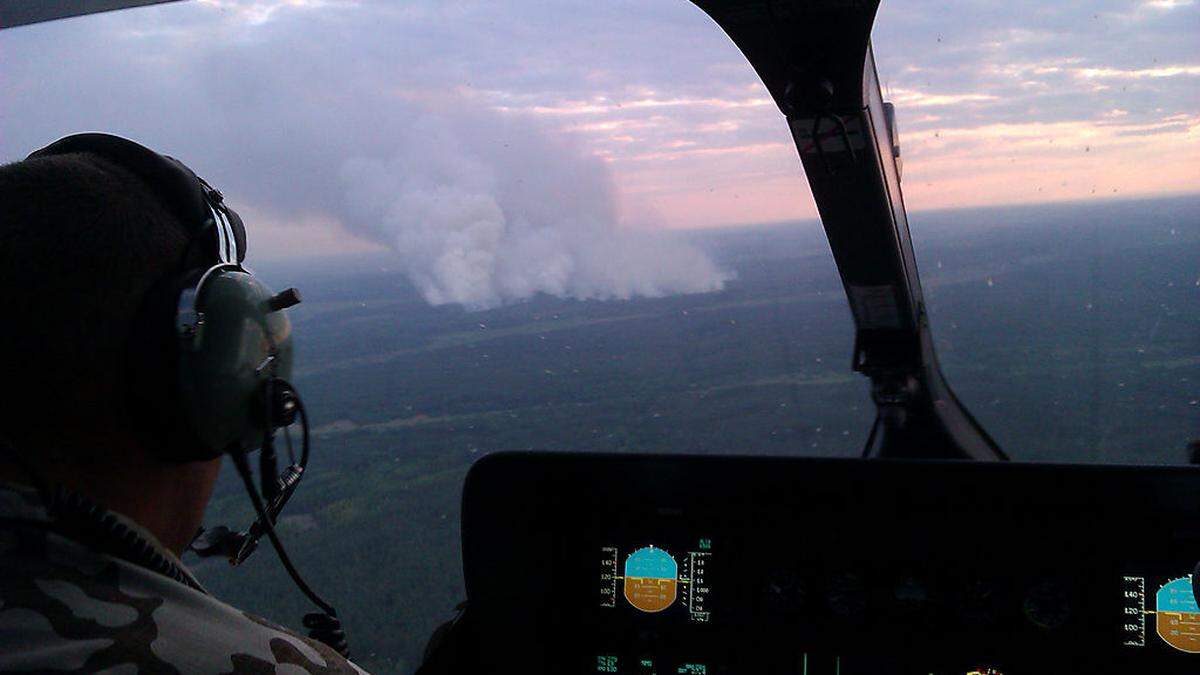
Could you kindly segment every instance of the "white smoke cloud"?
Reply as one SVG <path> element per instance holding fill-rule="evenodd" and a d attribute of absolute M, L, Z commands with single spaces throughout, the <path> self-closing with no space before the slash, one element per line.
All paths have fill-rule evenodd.
<path fill-rule="evenodd" d="M 567 139 L 552 136 L 526 120 L 494 116 L 422 115 L 401 132 L 397 153 L 388 158 L 355 157 L 344 162 L 340 176 L 346 190 L 347 224 L 393 248 L 405 272 L 430 304 L 458 303 L 474 310 L 526 299 L 540 293 L 579 299 L 624 299 L 721 290 L 729 277 L 703 252 L 676 235 L 618 226 L 609 175 L 602 161 L 584 154 Z"/>
<path fill-rule="evenodd" d="M 403 270 L 430 303 L 486 308 L 547 293 L 559 297 L 608 299 L 720 290 L 730 276 L 681 236 L 620 225 L 609 168 L 555 121 L 494 111 L 495 101 L 468 82 L 491 82 L 501 91 L 573 91 L 585 81 L 564 65 L 560 51 L 535 42 L 510 39 L 504 30 L 466 32 L 455 4 L 429 1 L 398 11 L 386 2 L 343 12 L 333 8 L 281 6 L 263 20 L 188 2 L 164 8 L 107 14 L 92 21 L 68 21 L 3 33 L 0 44 L 21 58 L 6 64 L 0 120 L 21 120 L 0 134 L 0 156 L 13 160 L 71 130 L 100 129 L 123 134 L 183 160 L 220 189 L 248 220 L 252 255 L 259 259 L 341 252 L 315 250 L 292 224 L 318 223 L 324 242 L 351 234 L 392 248 Z M 513 18 L 509 10 L 495 9 L 495 17 L 527 31 L 532 17 Z M 535 13 L 537 21 L 558 26 L 545 8 Z M 582 8 L 564 6 L 554 11 L 573 16 Z M 42 49 L 46 44 L 63 45 L 66 52 Z"/>

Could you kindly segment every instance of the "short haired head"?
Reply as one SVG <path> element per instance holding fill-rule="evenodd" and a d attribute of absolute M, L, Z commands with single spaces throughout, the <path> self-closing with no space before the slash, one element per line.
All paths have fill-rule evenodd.
<path fill-rule="evenodd" d="M 193 539 L 215 482 L 222 452 L 245 453 L 267 444 L 275 429 L 304 413 L 291 385 L 291 330 L 285 309 L 300 301 L 295 288 L 276 295 L 241 264 L 247 245 L 241 219 L 220 194 L 179 161 L 123 138 L 99 132 L 66 136 L 20 162 L 0 167 L 0 307 L 6 323 L 0 334 L 0 371 L 10 395 L 0 409 L 0 480 L 68 489 L 133 518 L 177 554 Z"/>
<path fill-rule="evenodd" d="M 183 267 L 189 254 L 189 233 L 181 221 L 139 177 L 123 167 L 92 153 L 75 153 L 33 158 L 0 167 L 0 314 L 5 317 L 5 330 L 0 331 L 0 367 L 9 395 L 0 410 L 0 430 L 25 453 L 64 454 L 85 462 L 115 443 L 139 443 L 127 394 L 127 349 L 145 295 L 160 280 Z"/>

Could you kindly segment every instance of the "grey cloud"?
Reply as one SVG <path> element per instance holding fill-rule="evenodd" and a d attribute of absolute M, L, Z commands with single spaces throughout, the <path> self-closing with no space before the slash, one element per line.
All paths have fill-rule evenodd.
<path fill-rule="evenodd" d="M 1141 136 L 1154 135 L 1169 132 L 1185 132 L 1190 126 L 1183 123 L 1172 123 L 1170 124 L 1165 124 L 1145 129 L 1129 129 L 1117 131 L 1115 135 L 1122 136 Z"/>
<path fill-rule="evenodd" d="M 610 103 L 648 98 L 740 100 L 766 94 L 742 55 L 708 17 L 686 0 L 626 0 L 505 3 L 422 1 L 296 7 L 276 2 L 222 2 L 219 9 L 193 2 L 4 32 L 0 40 L 6 58 L 0 110 L 0 156 L 13 158 L 69 129 L 100 128 L 127 133 L 176 152 L 238 195 L 283 215 L 344 212 L 343 162 L 354 157 L 389 163 L 400 154 L 404 132 L 422 110 L 459 111 L 486 121 L 496 105 L 524 109 L 603 98 Z M 1135 68 L 1200 63 L 1195 40 L 1200 24 L 1200 3 L 1159 11 L 1131 1 L 1104 0 L 1084 6 L 1022 0 L 1015 2 L 883 0 L 874 38 L 882 81 L 891 88 L 929 94 L 989 94 L 994 99 L 936 107 L 900 107 L 901 133 L 1033 121 L 1102 120 L 1112 109 L 1126 110 L 1125 124 L 1148 124 L 1200 109 L 1200 88 L 1188 77 L 1101 82 L 1073 75 L 1071 68 Z M 707 159 L 684 162 L 672 148 L 681 141 L 715 149 L 789 142 L 787 132 L 775 107 L 726 109 L 703 104 L 663 108 L 623 108 L 596 115 L 547 116 L 537 124 L 540 136 L 581 138 L 587 149 L 605 153 L 616 171 L 671 177 L 684 187 L 702 174 L 712 181 L 749 179 L 748 166 Z M 764 157 L 757 171 L 795 174 L 798 164 L 790 151 Z M 266 21 L 253 26 L 245 21 L 246 7 L 277 6 Z M 628 123 L 618 130 L 586 128 L 597 120 Z M 485 155 L 497 143 L 486 136 L 474 141 Z M 1045 64 L 1063 67 L 1059 72 L 1035 72 Z"/>
<path fill-rule="evenodd" d="M 1195 35 L 1200 28 L 1200 6 L 1194 4 L 1167 10 L 1148 8 L 1145 3 L 1109 0 L 1090 4 L 1017 2 L 1010 3 L 956 2 L 949 11 L 941 2 L 883 2 L 874 38 L 883 81 L 893 85 L 929 92 L 984 92 L 997 96 L 995 101 L 966 107 L 933 125 L 948 129 L 989 123 L 1064 120 L 1096 120 L 1115 107 L 1131 113 L 1130 121 L 1145 122 L 1200 108 L 1200 90 L 1183 78 L 1119 83 L 1106 90 L 1095 89 L 1100 82 L 1078 77 L 1077 69 L 1092 67 L 1141 68 L 1159 65 L 1200 63 Z M 1061 67 L 1057 72 L 1034 72 L 1038 65 Z M 1011 72 L 1022 64 L 1028 67 L 1020 73 Z M 1043 87 L 1022 86 L 1032 80 Z"/>

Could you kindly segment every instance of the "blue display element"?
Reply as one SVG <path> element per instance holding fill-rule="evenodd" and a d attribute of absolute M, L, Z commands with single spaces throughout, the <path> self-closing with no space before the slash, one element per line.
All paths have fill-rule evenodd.
<path fill-rule="evenodd" d="M 1192 591 L 1190 577 L 1182 577 L 1173 580 L 1161 587 L 1156 594 L 1156 609 L 1161 612 L 1179 612 L 1200 613 L 1200 611 Z"/>
<path fill-rule="evenodd" d="M 624 573 L 624 577 L 633 577 L 663 579 L 673 580 L 677 578 L 678 568 L 676 561 L 664 550 L 650 546 L 635 550 L 626 560 Z"/>

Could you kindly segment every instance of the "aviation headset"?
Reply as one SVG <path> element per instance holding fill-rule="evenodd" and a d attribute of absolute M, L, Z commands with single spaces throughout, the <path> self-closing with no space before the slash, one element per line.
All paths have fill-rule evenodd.
<path fill-rule="evenodd" d="M 301 301 L 294 287 L 275 295 L 243 265 L 247 246 L 243 221 L 216 190 L 179 161 L 124 138 L 102 133 L 70 135 L 28 155 L 28 159 L 87 152 L 124 168 L 143 181 L 186 230 L 188 245 L 178 265 L 146 293 L 131 332 L 126 355 L 129 408 L 150 449 L 168 462 L 206 461 L 230 453 L 254 506 L 258 519 L 245 531 L 235 533 L 222 526 L 199 534 L 191 548 L 201 556 L 224 555 L 237 565 L 255 550 L 259 537 L 267 535 L 294 583 L 324 612 L 305 615 L 303 623 L 314 637 L 348 657 L 347 638 L 334 609 L 310 588 L 295 569 L 274 529 L 275 519 L 299 483 L 308 459 L 308 421 L 299 397 L 288 381 L 292 370 L 291 325 L 284 310 Z M 79 495 L 47 490 L 42 486 L 49 511 L 77 526 L 71 531 L 96 545 L 196 587 L 195 581 L 108 517 L 105 510 Z M 303 434 L 301 455 L 280 474 L 277 470 L 273 441 L 277 429 L 284 429 L 290 453 L 292 443 L 286 429 L 299 418 Z M 259 447 L 261 491 L 255 488 L 246 454 Z M 202 247 L 200 256 L 192 255 L 196 246 Z"/>
<path fill-rule="evenodd" d="M 138 427 L 146 431 L 150 447 L 166 460 L 183 462 L 210 459 L 234 448 L 256 449 L 273 423 L 261 402 L 270 380 L 290 378 L 292 362 L 290 324 L 283 309 L 300 301 L 294 288 L 275 295 L 242 264 L 246 251 L 246 233 L 240 216 L 224 202 L 222 195 L 177 160 L 120 137 L 96 132 L 67 136 L 29 155 L 30 159 L 72 153 L 91 153 L 126 169 L 142 180 L 186 229 L 190 244 L 178 268 L 151 288 L 144 300 L 129 341 L 127 360 L 130 407 Z M 207 250 L 199 267 L 188 265 L 195 245 Z"/>

